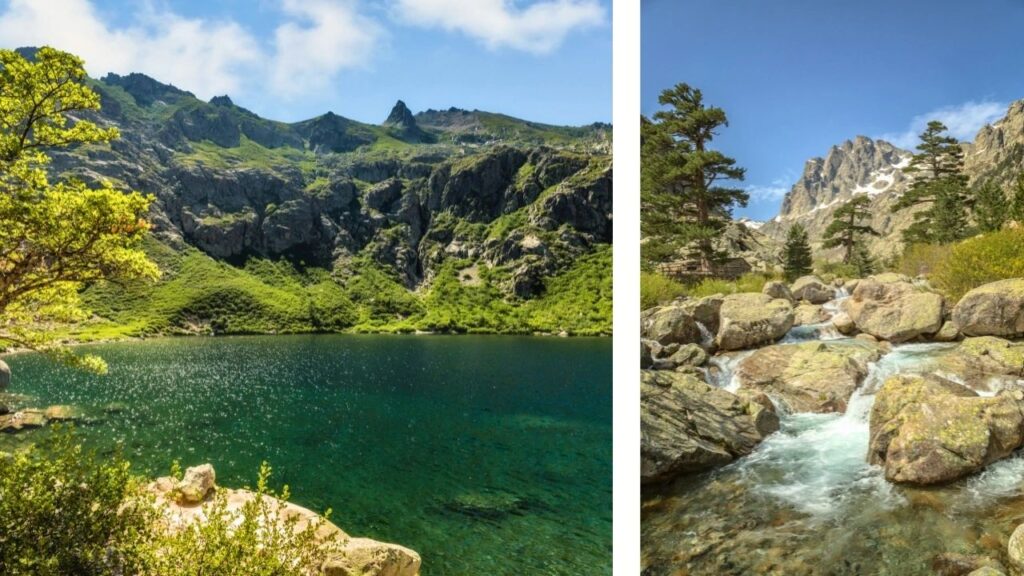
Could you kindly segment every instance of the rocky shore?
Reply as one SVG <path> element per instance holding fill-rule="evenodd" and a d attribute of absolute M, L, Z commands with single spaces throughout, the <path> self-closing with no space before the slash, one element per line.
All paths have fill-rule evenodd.
<path fill-rule="evenodd" d="M 883 273 L 866 279 L 825 281 L 809 275 L 792 283 L 768 282 L 762 292 L 681 299 L 643 312 L 641 349 L 642 481 L 644 487 L 644 574 L 739 574 L 814 574 L 813 562 L 831 554 L 813 542 L 811 525 L 826 518 L 831 522 L 870 515 L 905 529 L 904 506 L 927 493 L 945 513 L 971 483 L 991 482 L 1006 467 L 988 472 L 994 465 L 1009 462 L 1024 443 L 1024 344 L 1013 340 L 1024 336 L 1024 278 L 995 282 L 970 291 L 959 302 L 949 302 L 921 279 Z M 996 574 L 1016 569 L 1014 546 L 1007 536 L 1024 518 L 1016 516 L 988 535 L 987 549 L 964 545 L 978 558 L 949 560 L 956 549 L 901 551 L 900 555 L 947 554 L 943 562 L 960 567 L 933 572 L 910 570 L 897 573 Z M 835 528 L 850 549 L 861 547 L 868 536 Z M 750 537 L 766 550 L 744 556 L 735 548 Z M 861 569 L 837 573 L 874 574 L 880 565 L 861 564 Z M 893 554 L 875 548 L 876 562 L 890 562 Z M 855 511 L 848 502 L 862 500 L 867 508 Z M 963 522 L 971 527 L 981 521 L 970 517 Z"/>

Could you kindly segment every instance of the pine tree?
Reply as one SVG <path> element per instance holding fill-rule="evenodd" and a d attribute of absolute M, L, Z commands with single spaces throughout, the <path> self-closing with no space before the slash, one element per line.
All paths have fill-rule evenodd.
<path fill-rule="evenodd" d="M 916 206 L 927 206 L 927 208 L 916 212 L 912 224 L 902 233 L 905 244 L 933 242 L 945 242 L 962 239 L 967 232 L 967 219 L 966 210 L 972 203 L 966 186 L 967 178 L 963 173 L 963 151 L 955 138 L 944 134 L 948 128 L 939 121 L 931 121 L 920 137 L 921 141 L 916 147 L 919 153 L 912 156 L 909 166 L 903 170 L 914 178 L 908 191 L 904 193 L 892 207 L 893 212 Z"/>
<path fill-rule="evenodd" d="M 991 182 L 989 182 L 976 188 L 974 192 L 974 216 L 977 227 L 980 232 L 989 232 L 1001 229 L 1008 217 L 1009 207 L 1005 193 L 1001 187 Z"/>
<path fill-rule="evenodd" d="M 858 276 L 863 277 L 869 276 L 877 271 L 876 261 L 863 241 L 858 241 L 853 248 L 853 253 L 848 263 L 853 265 L 857 271 Z"/>
<path fill-rule="evenodd" d="M 662 92 L 658 102 L 668 108 L 655 113 L 652 121 L 642 121 L 642 195 L 643 209 L 642 228 L 648 238 L 672 236 L 695 247 L 691 256 L 697 258 L 705 270 L 724 256 L 714 249 L 712 241 L 724 226 L 734 206 L 745 206 L 749 197 L 744 190 L 720 185 L 725 181 L 741 181 L 746 170 L 736 166 L 735 160 L 710 147 L 718 129 L 729 124 L 722 108 L 705 106 L 701 91 L 683 83 Z"/>
<path fill-rule="evenodd" d="M 1024 172 L 1017 177 L 1015 184 L 1013 196 L 1010 202 L 1008 210 L 1008 218 L 1020 224 L 1024 225 Z"/>
<path fill-rule="evenodd" d="M 812 256 L 807 233 L 803 226 L 797 223 L 788 230 L 783 255 L 785 276 L 790 282 L 811 272 Z"/>
<path fill-rule="evenodd" d="M 868 208 L 871 200 L 865 195 L 858 195 L 834 211 L 833 220 L 825 230 L 823 247 L 827 248 L 844 247 L 843 263 L 850 263 L 855 256 L 855 251 L 863 236 L 869 235 L 878 236 L 878 232 L 863 222 L 872 218 Z"/>

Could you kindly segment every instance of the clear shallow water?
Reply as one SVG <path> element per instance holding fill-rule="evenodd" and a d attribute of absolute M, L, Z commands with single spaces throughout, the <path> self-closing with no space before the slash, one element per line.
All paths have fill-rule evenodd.
<path fill-rule="evenodd" d="M 108 377 L 95 377 L 61 368 L 34 354 L 7 357 L 15 375 L 10 392 L 34 396 L 34 405 L 75 404 L 104 419 L 103 423 L 78 427 L 86 442 L 105 451 L 120 442 L 140 472 L 160 476 L 176 458 L 185 466 L 212 461 L 222 485 L 250 485 L 262 459 L 273 464 L 276 482 L 290 484 L 294 501 L 317 510 L 334 508 L 334 521 L 351 534 L 400 543 L 420 552 L 424 560 L 423 576 L 495 574 L 611 574 L 611 340 L 514 337 L 442 337 L 319 335 L 172 339 L 82 347 L 101 354 L 111 366 Z M 484 517 L 462 513 L 450 504 L 460 497 L 516 503 L 510 513 Z M 0 437 L 0 448 L 32 441 L 34 433 Z M 102 408 L 111 403 L 124 404 L 121 413 L 103 415 Z"/>
<path fill-rule="evenodd" d="M 934 574 L 932 561 L 943 552 L 981 555 L 1005 561 L 1005 545 L 1011 531 L 1024 520 L 1024 457 L 1019 454 L 989 466 L 984 472 L 948 486 L 921 490 L 897 486 L 885 482 L 881 469 L 865 462 L 869 437 L 868 418 L 877 388 L 892 374 L 933 370 L 933 361 L 953 348 L 950 344 L 912 344 L 898 346 L 872 365 L 863 384 L 852 396 L 845 414 L 781 413 L 781 430 L 767 438 L 752 454 L 718 470 L 645 490 L 642 496 L 642 563 L 644 576 L 777 574 L 782 575 L 863 575 L 922 576 Z M 719 357 L 712 384 L 734 390 L 738 383 L 731 375 L 742 358 Z M 803 332 L 791 335 L 790 341 L 813 339 Z M 824 333 L 816 339 L 833 339 Z"/>

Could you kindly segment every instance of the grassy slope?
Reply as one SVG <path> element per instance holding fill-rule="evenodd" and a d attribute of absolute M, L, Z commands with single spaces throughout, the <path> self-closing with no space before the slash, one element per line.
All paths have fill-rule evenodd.
<path fill-rule="evenodd" d="M 479 284 L 464 283 L 458 275 L 462 262 L 448 262 L 431 284 L 417 293 L 409 292 L 387 272 L 365 259 L 356 259 L 352 276 L 340 282 L 321 269 L 298 270 L 288 263 L 254 259 L 241 268 L 224 264 L 190 247 L 181 253 L 151 239 L 145 247 L 164 273 L 159 282 L 126 286 L 99 283 L 83 292 L 84 302 L 95 318 L 71 329 L 68 336 L 83 341 L 147 335 L 204 332 L 231 333 L 283 333 L 333 331 L 372 332 L 410 332 L 415 330 L 492 333 L 568 332 L 575 335 L 611 334 L 611 246 L 604 246 L 578 261 L 570 270 L 549 280 L 544 296 L 530 301 L 505 300 L 495 284 L 501 272 L 481 269 Z"/>

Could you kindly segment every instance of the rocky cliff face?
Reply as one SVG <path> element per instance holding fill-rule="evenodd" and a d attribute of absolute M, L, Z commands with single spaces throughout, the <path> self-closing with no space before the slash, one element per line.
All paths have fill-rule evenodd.
<path fill-rule="evenodd" d="M 422 127 L 407 106 L 399 100 L 382 126 L 363 124 L 332 113 L 290 125 L 263 119 L 222 96 L 204 103 L 189 93 L 136 73 L 126 76 L 111 75 L 92 84 L 103 100 L 96 122 L 119 127 L 123 136 L 110 147 L 97 147 L 56 154 L 53 170 L 91 181 L 104 180 L 155 196 L 151 215 L 157 237 L 173 247 L 194 246 L 213 257 L 237 265 L 252 257 L 287 260 L 342 272 L 348 270 L 355 258 L 368 258 L 391 271 L 410 290 L 428 282 L 446 261 L 455 260 L 505 270 L 504 292 L 527 299 L 543 292 L 545 279 L 571 265 L 576 258 L 611 240 L 611 158 L 593 149 L 604 133 L 585 129 L 546 129 L 515 119 L 503 129 L 519 131 L 506 138 L 482 125 L 489 144 L 452 144 L 444 126 Z"/>
<path fill-rule="evenodd" d="M 912 209 L 893 214 L 890 209 L 894 202 L 908 187 L 910 181 L 903 170 L 908 164 L 912 152 L 900 149 L 887 142 L 859 136 L 832 148 L 824 158 L 812 158 L 806 164 L 802 175 L 785 197 L 778 216 L 763 225 L 759 230 L 778 241 L 784 240 L 786 232 L 793 223 L 799 222 L 807 228 L 813 245 L 819 249 L 822 234 L 831 221 L 834 210 L 855 196 L 865 194 L 872 198 L 870 211 L 873 215 L 871 225 L 883 235 L 870 240 L 870 247 L 876 254 L 886 255 L 899 248 L 901 231 L 912 222 Z M 965 170 L 973 184 L 990 180 L 1006 186 L 1024 169 L 1024 99 L 1012 104 L 1004 118 L 981 129 L 972 143 L 965 143 Z"/>

